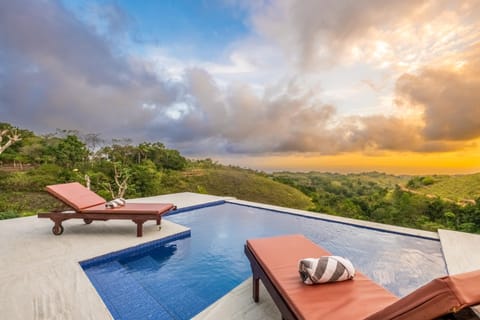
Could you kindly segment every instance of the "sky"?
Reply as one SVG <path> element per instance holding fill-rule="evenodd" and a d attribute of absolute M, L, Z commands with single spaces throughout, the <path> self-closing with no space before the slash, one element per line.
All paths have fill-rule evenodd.
<path fill-rule="evenodd" d="M 0 121 L 41 134 L 67 129 L 98 134 L 104 139 L 131 139 L 134 143 L 159 141 L 190 158 L 210 158 L 218 162 L 267 171 L 310 171 L 353 172 L 378 171 L 399 174 L 460 174 L 480 171 L 480 0 L 412 0 L 396 1 L 374 0 L 109 0 L 79 1 L 16 0 L 0 2 Z"/>

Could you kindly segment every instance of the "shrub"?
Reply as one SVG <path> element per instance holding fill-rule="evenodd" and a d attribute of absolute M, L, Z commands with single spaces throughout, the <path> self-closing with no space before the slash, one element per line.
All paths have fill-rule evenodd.
<path fill-rule="evenodd" d="M 0 212 L 0 220 L 6 219 L 15 218 L 19 216 L 16 212 L 10 211 L 6 211 L 8 212 Z"/>

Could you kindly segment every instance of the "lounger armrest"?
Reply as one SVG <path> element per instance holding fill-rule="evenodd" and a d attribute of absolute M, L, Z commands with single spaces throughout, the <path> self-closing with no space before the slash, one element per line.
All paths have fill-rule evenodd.
<path fill-rule="evenodd" d="M 476 306 L 480 303 L 480 293 L 477 288 L 480 288 L 480 270 L 460 274 L 447 276 L 435 279 L 389 306 L 368 317 L 366 320 L 394 320 L 407 319 L 412 320 L 435 319 L 458 319 L 475 319 L 472 315 L 478 312 L 478 306 L 475 311 L 471 306 Z M 462 317 L 467 314 L 467 318 Z"/>

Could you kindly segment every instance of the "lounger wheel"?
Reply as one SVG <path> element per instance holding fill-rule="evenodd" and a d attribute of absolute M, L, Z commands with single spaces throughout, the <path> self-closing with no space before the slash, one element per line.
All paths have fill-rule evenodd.
<path fill-rule="evenodd" d="M 91 219 L 83 219 L 85 224 L 91 224 L 93 220 Z"/>
<path fill-rule="evenodd" d="M 64 229 L 62 225 L 54 225 L 52 229 L 52 233 L 55 235 L 61 235 L 63 233 Z"/>

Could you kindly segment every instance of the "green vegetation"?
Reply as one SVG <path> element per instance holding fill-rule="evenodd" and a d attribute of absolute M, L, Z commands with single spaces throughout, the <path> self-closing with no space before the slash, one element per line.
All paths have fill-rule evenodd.
<path fill-rule="evenodd" d="M 101 140 L 98 134 L 79 135 L 76 131 L 58 130 L 53 134 L 39 137 L 32 132 L 0 123 L 0 132 L 15 132 L 17 140 L 1 150 L 0 159 L 0 219 L 30 215 L 43 211 L 58 209 L 59 203 L 42 190 L 47 185 L 74 181 L 90 185 L 91 189 L 108 199 L 117 197 L 136 198 L 179 192 L 192 192 L 234 197 L 241 199 L 384 223 L 428 230 L 441 228 L 480 233 L 480 204 L 478 200 L 480 191 L 480 174 L 460 176 L 397 176 L 374 172 L 361 174 L 309 173 L 280 172 L 269 175 L 261 172 L 218 164 L 209 159 L 195 161 L 186 159 L 176 150 L 168 149 L 160 142 L 133 144 L 128 140 L 115 140 L 108 144 Z"/>
<path fill-rule="evenodd" d="M 407 188 L 412 189 L 416 192 L 428 196 L 436 196 L 456 202 L 463 202 L 468 203 L 480 197 L 480 173 L 475 174 L 465 175 L 451 175 L 453 176 L 440 175 L 421 177 L 413 177 L 407 184 Z"/>
<path fill-rule="evenodd" d="M 429 176 L 418 176 L 411 178 L 408 182 L 406 186 L 411 189 L 417 189 L 434 184 L 436 181 L 433 177 Z"/>
<path fill-rule="evenodd" d="M 266 175 L 250 170 L 216 165 L 204 168 L 201 161 L 191 168 L 182 172 L 175 185 L 170 186 L 168 192 L 179 192 L 186 191 L 223 196 L 234 196 L 240 199 L 246 199 L 257 202 L 302 209 L 311 209 L 313 206 L 311 199 L 300 191 L 287 185 L 275 181 Z"/>
<path fill-rule="evenodd" d="M 480 233 L 480 201 L 472 201 L 465 203 L 457 203 L 443 198 L 439 195 L 433 194 L 432 189 L 439 181 L 437 177 L 419 177 L 397 176 L 378 173 L 354 174 L 345 175 L 329 173 L 287 173 L 283 172 L 273 174 L 275 180 L 295 187 L 311 197 L 314 204 L 314 211 L 389 224 L 434 231 L 440 228 Z M 455 190 L 455 186 L 449 186 L 445 182 L 442 187 L 447 190 Z M 428 196 L 418 192 L 425 188 L 429 188 Z M 455 185 L 460 182 L 458 178 L 449 179 Z M 471 195 L 478 194 L 479 188 L 472 190 Z M 469 179 L 477 179 L 478 175 L 472 175 Z M 462 183 L 468 180 L 467 176 L 463 176 Z M 415 192 L 408 190 L 415 187 Z"/>

